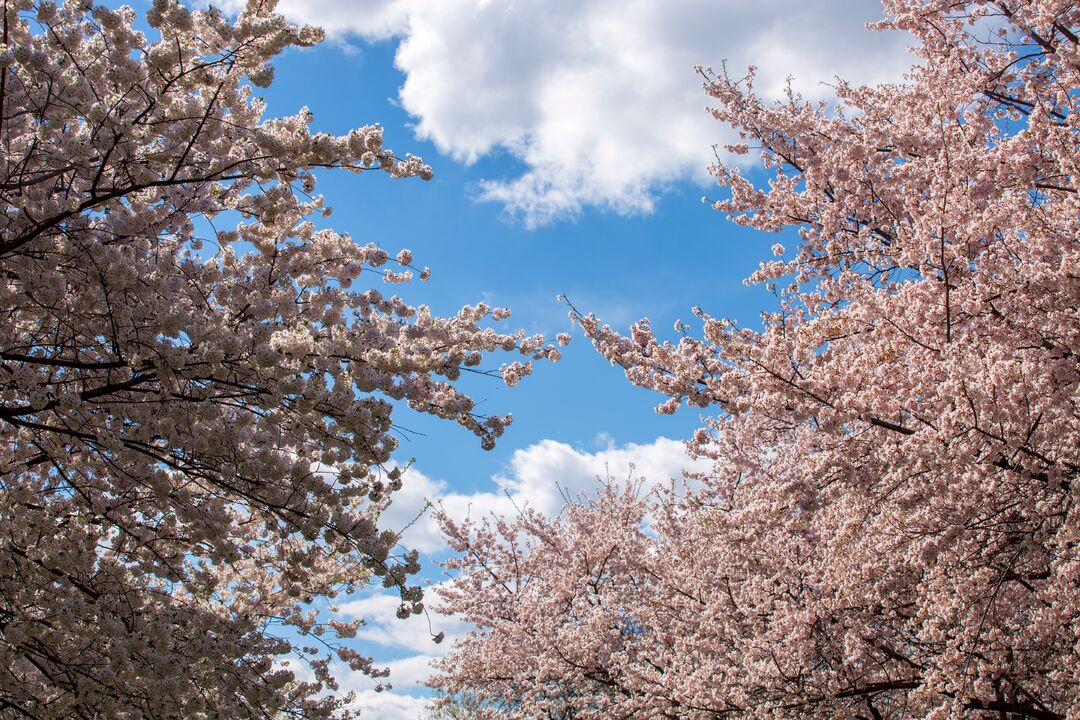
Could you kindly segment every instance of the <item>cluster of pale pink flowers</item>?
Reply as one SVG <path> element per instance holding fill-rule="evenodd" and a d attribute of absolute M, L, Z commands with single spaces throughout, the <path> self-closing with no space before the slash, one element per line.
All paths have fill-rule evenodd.
<path fill-rule="evenodd" d="M 272 80 L 271 60 L 287 46 L 317 43 L 320 31 L 287 25 L 268 0 L 254 0 L 233 20 L 214 10 L 192 11 L 172 0 L 154 0 L 144 34 L 130 9 L 12 0 L 4 3 L 0 89 L 0 599 L 0 717 L 340 717 L 348 699 L 324 692 L 335 687 L 331 661 L 378 676 L 371 662 L 338 641 L 355 633 L 355 623 L 318 623 L 309 605 L 379 578 L 401 592 L 403 613 L 419 612 L 421 592 L 408 581 L 417 570 L 416 555 L 398 555 L 396 534 L 379 529 L 375 519 L 401 481 L 400 471 L 380 469 L 396 447 L 393 401 L 460 424 L 490 447 L 511 419 L 482 416 L 452 381 L 494 350 L 554 360 L 558 351 L 542 339 L 492 329 L 487 309 L 444 318 L 366 286 L 361 277 L 410 280 L 412 253 L 391 254 L 314 224 L 330 210 L 314 192 L 316 169 L 382 170 L 394 177 L 429 177 L 431 170 L 417 157 L 398 158 L 382 145 L 382 129 L 370 125 L 337 137 L 311 130 L 311 112 L 267 120 L 252 87 Z M 306 657 L 314 680 L 301 682 L 278 661 L 285 655 Z"/>
<path fill-rule="evenodd" d="M 836 107 L 805 102 L 795 95 L 776 105 L 757 98 L 751 81 L 702 70 L 716 117 L 742 132 L 742 151 L 759 150 L 769 175 L 767 185 L 729 166 L 712 169 L 726 192 L 713 206 L 736 222 L 767 232 L 794 229 L 798 232 L 750 280 L 775 287 L 778 302 L 756 330 L 696 310 L 703 333 L 668 343 L 643 320 L 626 337 L 590 316 L 577 318 L 598 349 L 634 383 L 668 395 L 663 413 L 685 404 L 717 413 L 689 442 L 691 452 L 715 464 L 681 491 L 648 495 L 611 487 L 551 520 L 527 513 L 514 523 L 447 525 L 461 578 L 445 592 L 451 609 L 479 626 L 442 664 L 435 685 L 486 707 L 481 716 L 524 718 L 1021 718 L 1080 719 L 1080 362 L 1080 107 L 1080 7 L 1063 0 L 886 0 L 887 27 L 912 32 L 920 62 L 903 84 L 856 88 L 838 81 Z"/>

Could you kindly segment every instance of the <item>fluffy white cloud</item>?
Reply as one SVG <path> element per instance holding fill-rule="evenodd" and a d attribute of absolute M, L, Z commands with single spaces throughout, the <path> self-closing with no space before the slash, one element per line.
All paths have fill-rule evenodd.
<path fill-rule="evenodd" d="M 647 212 L 653 208 L 657 192 L 670 182 L 691 178 L 704 179 L 704 168 L 712 158 L 712 145 L 731 140 L 729 132 L 704 112 L 707 101 L 693 66 L 727 64 L 736 75 L 753 63 L 759 70 L 757 87 L 762 95 L 779 95 L 789 74 L 807 96 L 827 96 L 826 82 L 838 75 L 859 83 L 896 79 L 910 63 L 903 36 L 866 32 L 864 23 L 882 17 L 877 0 L 665 0 L 515 0 L 283 0 L 281 10 L 298 20 L 321 24 L 334 35 L 399 39 L 396 63 L 405 76 L 399 100 L 416 119 L 416 133 L 463 162 L 503 151 L 520 160 L 524 170 L 516 177 L 492 178 L 481 184 L 480 197 L 499 202 L 532 225 L 575 214 L 588 205 L 624 213 Z"/>
<path fill-rule="evenodd" d="M 424 712 L 429 706 L 430 700 L 426 698 L 416 697 L 393 692 L 377 692 L 373 690 L 358 691 L 354 707 L 362 710 L 362 717 L 381 720 L 418 720 L 424 716 Z"/>
<path fill-rule="evenodd" d="M 322 26 L 332 38 L 340 39 L 350 35 L 372 40 L 384 39 L 399 34 L 407 28 L 409 11 L 408 2 L 401 0 L 281 0 L 276 10 L 296 23 Z M 196 4 L 203 6 L 212 5 L 231 13 L 239 13 L 248 0 L 195 0 Z"/>
<path fill-rule="evenodd" d="M 470 627 L 460 619 L 438 615 L 438 597 L 430 587 L 424 599 L 431 613 L 427 615 L 414 615 L 404 620 L 397 618 L 395 614 L 400 602 L 395 594 L 388 592 L 379 592 L 347 602 L 339 607 L 339 614 L 351 618 L 362 618 L 364 622 L 357 635 L 361 640 L 387 648 L 408 650 L 426 658 L 444 655 L 450 643 L 435 644 L 432 636 L 441 631 L 448 640 L 463 636 Z M 398 687 L 411 686 L 425 677 L 417 672 L 417 665 L 403 665 L 391 666 L 391 680 Z"/>
<path fill-rule="evenodd" d="M 617 446 L 610 440 L 604 449 L 588 452 L 554 440 L 545 440 L 514 452 L 505 471 L 494 478 L 496 489 L 464 495 L 450 490 L 445 482 L 432 479 L 415 469 L 408 470 L 403 477 L 403 488 L 394 494 L 391 506 L 380 518 L 384 527 L 397 530 L 405 528 L 401 544 L 427 554 L 436 553 L 445 546 L 431 511 L 424 512 L 429 503 L 442 508 L 452 517 L 461 519 L 491 513 L 510 516 L 525 506 L 549 515 L 557 513 L 565 503 L 564 498 L 595 489 L 600 479 L 642 478 L 649 484 L 667 484 L 672 478 L 681 479 L 684 470 L 705 470 L 707 463 L 688 459 L 682 441 L 660 438 L 651 443 Z"/>

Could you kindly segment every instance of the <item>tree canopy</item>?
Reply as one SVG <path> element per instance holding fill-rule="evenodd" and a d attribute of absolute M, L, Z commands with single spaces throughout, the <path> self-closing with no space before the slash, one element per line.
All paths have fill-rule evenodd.
<path fill-rule="evenodd" d="M 273 79 L 272 59 L 288 47 L 316 44 L 321 31 L 290 26 L 267 0 L 252 0 L 236 18 L 155 0 L 140 31 L 133 10 L 93 7 L 90 2 L 4 1 L 0 59 L 0 628 L 0 716 L 34 718 L 338 717 L 348 714 L 348 698 L 333 694 L 332 659 L 373 675 L 385 674 L 340 640 L 354 635 L 357 622 L 318 621 L 313 605 L 378 578 L 401 593 L 401 615 L 422 611 L 421 590 L 408 579 L 417 569 L 416 555 L 397 551 L 395 533 L 377 526 L 378 513 L 401 482 L 391 410 L 396 402 L 466 427 L 488 448 L 510 422 L 510 416 L 482 416 L 454 381 L 496 349 L 525 356 L 503 368 L 505 382 L 515 384 L 538 358 L 557 359 L 559 351 L 539 337 L 491 329 L 508 311 L 478 303 L 446 318 L 377 289 L 368 279 L 407 283 L 417 270 L 407 249 L 395 254 L 327 228 L 328 207 L 315 190 L 315 171 L 383 172 L 394 178 L 430 177 L 431 169 L 415 156 L 397 157 L 383 146 L 381 127 L 368 124 L 339 137 L 311 130 L 311 113 L 267 119 L 257 89 Z M 289 658 L 308 660 L 304 682 L 282 663 Z"/>
<path fill-rule="evenodd" d="M 460 556 L 452 562 L 461 577 L 444 592 L 449 608 L 479 626 L 443 663 L 434 684 L 449 693 L 466 693 L 486 707 L 476 717 L 548 718 L 657 718 L 1075 718 L 1080 705 L 1080 525 L 1077 521 L 1080 377 L 1080 204 L 1077 197 L 1080 8 L 1061 0 L 885 0 L 888 19 L 876 27 L 911 32 L 919 62 L 903 83 L 858 88 L 838 80 L 833 103 L 809 103 L 793 92 L 778 105 L 759 98 L 749 77 L 701 69 L 715 117 L 743 134 L 733 153 L 760 152 L 768 183 L 729 164 L 711 168 L 726 193 L 712 205 L 735 222 L 766 232 L 787 231 L 795 246 L 778 244 L 749 281 L 774 287 L 777 301 L 756 330 L 696 309 L 702 333 L 682 323 L 677 343 L 665 340 L 643 319 L 626 336 L 589 315 L 573 314 L 595 346 L 633 382 L 668 396 L 658 410 L 672 413 L 683 403 L 712 413 L 688 443 L 691 454 L 713 460 L 713 469 L 670 491 L 649 494 L 612 484 L 552 519 L 525 511 L 516 521 L 444 523 Z"/>

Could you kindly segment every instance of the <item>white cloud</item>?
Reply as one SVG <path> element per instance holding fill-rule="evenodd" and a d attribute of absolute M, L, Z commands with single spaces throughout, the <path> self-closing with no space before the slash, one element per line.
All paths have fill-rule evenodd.
<path fill-rule="evenodd" d="M 442 655 L 418 654 L 386 662 L 376 660 L 376 666 L 389 670 L 389 675 L 385 678 L 374 679 L 362 672 L 350 670 L 345 664 L 333 664 L 333 672 L 343 692 L 354 691 L 358 693 L 368 692 L 384 694 L 389 694 L 386 690 L 380 691 L 375 688 L 379 685 L 391 684 L 395 694 L 405 694 L 429 691 L 420 684 L 433 674 L 432 662 Z"/>
<path fill-rule="evenodd" d="M 392 495 L 391 505 L 381 514 L 379 521 L 380 527 L 402 533 L 401 544 L 410 549 L 414 549 L 426 554 L 438 551 L 444 546 L 441 536 L 431 517 L 430 505 L 438 500 L 446 492 L 447 484 L 443 481 L 433 479 L 411 467 L 402 475 L 402 487 Z"/>
<path fill-rule="evenodd" d="M 415 615 L 403 620 L 395 616 L 400 600 L 394 593 L 379 592 L 342 604 L 339 608 L 339 615 L 351 618 L 362 618 L 365 623 L 358 631 L 357 638 L 387 648 L 404 649 L 426 657 L 437 657 L 445 654 L 451 640 L 463 636 L 470 627 L 459 619 L 438 614 L 438 598 L 433 587 L 426 590 L 425 599 L 430 614 Z M 414 668 L 399 665 L 391 668 L 391 679 L 397 687 L 414 684 L 420 678 Z M 448 641 L 437 645 L 431 637 L 441 631 Z"/>
<path fill-rule="evenodd" d="M 422 685 L 433 673 L 432 663 L 447 653 L 453 641 L 467 634 L 469 626 L 458 618 L 439 615 L 434 612 L 401 620 L 394 615 L 399 601 L 392 593 L 377 592 L 346 603 L 339 607 L 339 616 L 351 618 L 363 618 L 365 622 L 357 634 L 359 640 L 388 649 L 409 651 L 414 653 L 392 661 L 376 663 L 390 671 L 389 677 L 380 681 L 392 684 L 392 690 L 375 691 L 376 681 L 360 672 L 352 671 L 340 664 L 335 665 L 334 673 L 343 691 L 354 691 L 356 695 L 355 707 L 362 710 L 364 716 L 389 720 L 418 720 L 429 705 L 431 691 Z M 426 595 L 431 611 L 437 610 L 438 596 L 432 591 Z M 442 644 L 434 644 L 431 633 L 443 631 L 446 639 Z"/>
<path fill-rule="evenodd" d="M 603 436 L 606 447 L 594 452 L 583 451 L 554 440 L 545 440 L 513 453 L 506 473 L 495 477 L 496 482 L 518 507 L 527 506 L 549 515 L 557 513 L 564 506 L 564 494 L 572 496 L 593 491 L 601 479 L 617 480 L 643 478 L 648 485 L 666 484 L 672 479 L 681 480 L 684 470 L 706 469 L 707 463 L 689 459 L 683 441 L 660 437 L 651 443 L 643 444 L 629 443 L 619 447 L 609 436 Z"/>
<path fill-rule="evenodd" d="M 408 15 L 408 2 L 401 0 L 280 0 L 276 10 L 295 23 L 321 26 L 333 39 L 340 39 L 349 35 L 359 36 L 369 40 L 380 40 L 400 34 L 407 27 Z M 229 13 L 237 13 L 244 8 L 247 0 L 195 0 L 197 6 L 213 5 Z"/>
<path fill-rule="evenodd" d="M 431 511 L 423 512 L 429 502 L 442 508 L 453 518 L 462 519 L 490 513 L 512 516 L 525 506 L 552 516 L 564 506 L 564 496 L 572 497 L 596 489 L 599 479 L 644 478 L 648 484 L 667 484 L 672 478 L 681 479 L 684 470 L 707 468 L 707 462 L 690 460 L 681 441 L 658 437 L 653 443 L 617 445 L 609 439 L 605 448 L 593 452 L 577 449 L 565 443 L 547 439 L 514 452 L 505 471 L 494 478 L 496 489 L 469 494 L 454 492 L 443 481 L 433 480 L 418 470 L 410 469 L 403 475 L 403 488 L 394 494 L 392 503 L 379 519 L 383 527 L 396 530 L 408 527 L 402 536 L 401 545 L 428 554 L 436 553 L 446 547 Z"/>
<path fill-rule="evenodd" d="M 420 720 L 430 703 L 431 692 L 418 684 L 434 673 L 431 664 L 436 658 L 432 656 L 420 654 L 377 665 L 389 669 L 393 690 L 376 690 L 377 685 L 386 685 L 387 679 L 376 680 L 361 672 L 352 670 L 346 664 L 339 662 L 331 662 L 331 672 L 338 682 L 340 688 L 334 693 L 342 695 L 351 692 L 356 696 L 351 708 L 361 710 L 363 718 L 378 718 L 382 720 Z M 316 682 L 315 674 L 306 663 L 294 660 L 276 664 L 291 670 L 298 679 L 307 682 Z"/>
<path fill-rule="evenodd" d="M 664 185 L 688 178 L 704 179 L 704 168 L 712 158 L 711 145 L 731 140 L 730 132 L 703 112 L 708 101 L 692 68 L 726 61 L 736 75 L 752 63 L 759 68 L 757 89 L 764 95 L 778 96 L 790 74 L 804 94 L 826 96 L 825 83 L 838 75 L 859 83 L 898 78 L 912 60 L 904 51 L 905 35 L 868 33 L 863 24 L 882 15 L 876 0 L 567 0 L 284 0 L 280 9 L 299 21 L 320 23 L 334 35 L 399 39 L 396 63 L 406 77 L 399 96 L 404 107 L 416 118 L 416 133 L 463 162 L 504 151 L 523 162 L 521 175 L 488 179 L 481 184 L 480 197 L 500 203 L 532 225 L 574 215 L 587 205 L 626 213 L 649 212 Z"/>
<path fill-rule="evenodd" d="M 377 692 L 373 690 L 364 690 L 357 693 L 356 700 L 354 707 L 362 711 L 361 717 L 382 720 L 418 720 L 423 717 L 424 712 L 430 705 L 430 699 L 400 694 L 395 692 Z"/>

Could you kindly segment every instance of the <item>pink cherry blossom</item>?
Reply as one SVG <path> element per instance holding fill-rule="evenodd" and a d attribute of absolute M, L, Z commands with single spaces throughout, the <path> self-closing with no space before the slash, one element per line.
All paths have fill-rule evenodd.
<path fill-rule="evenodd" d="M 669 343 L 643 319 L 625 336 L 588 315 L 573 314 L 599 350 L 635 384 L 665 394 L 661 413 L 687 405 L 713 414 L 687 444 L 692 454 L 713 460 L 713 470 L 666 492 L 641 497 L 633 488 L 607 487 L 550 520 L 525 511 L 515 522 L 443 523 L 457 551 L 458 580 L 445 592 L 450 608 L 478 626 L 443 662 L 435 686 L 481 703 L 480 717 L 537 718 L 1080 718 L 1080 523 L 1077 518 L 1080 379 L 1080 207 L 1076 187 L 1080 157 L 1080 8 L 1063 0 L 886 0 L 887 27 L 911 32 L 919 64 L 902 84 L 857 88 L 838 80 L 835 105 L 808 103 L 793 93 L 778 105 L 759 99 L 748 77 L 701 69 L 716 118 L 735 127 L 765 163 L 767 184 L 721 163 L 712 168 L 724 191 L 713 207 L 735 222 L 766 232 L 789 230 L 788 251 L 779 245 L 748 281 L 776 287 L 778 302 L 756 330 L 696 309 L 702 332 Z"/>
<path fill-rule="evenodd" d="M 395 535 L 375 522 L 401 480 L 399 471 L 382 469 L 396 447 L 393 407 L 398 402 L 463 426 L 490 447 L 511 417 L 481 415 L 453 380 L 493 350 L 515 351 L 531 359 L 554 358 L 555 346 L 520 333 L 498 332 L 475 307 L 447 319 L 378 291 L 368 280 L 407 281 L 411 270 L 387 271 L 388 251 L 315 224 L 329 209 L 315 190 L 317 169 L 428 178 L 432 170 L 415 156 L 398 157 L 382 145 L 382 129 L 373 124 L 336 136 L 314 131 L 310 111 L 267 119 L 256 87 L 272 81 L 272 61 L 285 47 L 318 43 L 321 31 L 287 25 L 270 0 L 252 0 L 234 21 L 215 10 L 191 11 L 175 0 L 153 0 L 144 34 L 130 8 L 108 9 L 85 2 L 5 1 L 0 52 L 0 425 L 0 717 L 72 718 L 344 717 L 348 698 L 336 695 L 331 660 L 379 678 L 384 672 L 341 641 L 355 635 L 355 622 L 319 622 L 310 605 L 378 579 L 399 590 L 405 615 L 422 610 L 415 555 L 397 556 Z M 285 659 L 309 665 L 304 675 L 292 672 Z M 412 254 L 402 249 L 396 266 L 410 266 Z"/>

